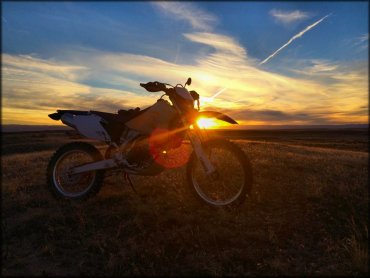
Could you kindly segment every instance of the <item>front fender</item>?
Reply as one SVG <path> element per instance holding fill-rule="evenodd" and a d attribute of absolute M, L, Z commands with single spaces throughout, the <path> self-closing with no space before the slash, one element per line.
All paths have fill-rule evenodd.
<path fill-rule="evenodd" d="M 211 118 L 216 118 L 223 121 L 227 122 L 231 124 L 238 124 L 235 120 L 225 114 L 224 114 L 220 112 L 212 111 L 201 111 L 203 112 L 198 112 L 198 117 Z"/>

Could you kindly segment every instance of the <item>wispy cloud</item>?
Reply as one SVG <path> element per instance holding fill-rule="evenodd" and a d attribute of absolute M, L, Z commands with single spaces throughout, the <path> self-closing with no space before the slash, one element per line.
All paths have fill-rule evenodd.
<path fill-rule="evenodd" d="M 147 105 L 151 104 L 150 98 L 146 95 L 139 95 L 129 91 L 97 87 L 85 84 L 79 79 L 75 77 L 77 71 L 80 76 L 86 77 L 93 71 L 88 68 L 89 63 L 85 62 L 83 66 L 65 62 L 36 58 L 31 56 L 2 54 L 2 98 L 3 108 L 2 119 L 4 123 L 45 124 L 50 122 L 46 115 L 58 109 L 69 109 L 94 110 L 109 111 Z M 104 77 L 104 70 L 101 70 L 101 76 Z M 108 80 L 109 86 L 113 84 Z"/>
<path fill-rule="evenodd" d="M 35 57 L 28 55 L 23 55 L 15 56 L 3 54 L 3 66 L 10 66 L 15 69 L 30 70 L 30 71 L 41 72 L 47 73 L 50 76 L 61 78 L 65 80 L 74 81 L 82 77 L 82 76 L 87 69 L 86 67 L 67 64 L 63 64 L 52 60 L 45 60 Z"/>
<path fill-rule="evenodd" d="M 56 109 L 100 110 L 109 112 L 138 106 L 143 108 L 154 103 L 160 94 L 150 94 L 140 87 L 138 83 L 157 80 L 175 84 L 185 81 L 190 75 L 193 81 L 190 89 L 195 89 L 201 96 L 201 108 L 226 112 L 242 124 L 309 124 L 363 122 L 368 122 L 368 60 L 360 65 L 349 65 L 348 61 L 324 59 L 311 59 L 304 62 L 291 59 L 290 70 L 279 71 L 276 66 L 273 73 L 257 65 L 266 63 L 296 39 L 300 37 L 326 19 L 328 15 L 315 22 L 293 37 L 283 46 L 262 62 L 251 57 L 245 44 L 240 43 L 236 37 L 218 32 L 215 28 L 219 19 L 196 2 L 153 2 L 151 7 L 155 9 L 169 25 L 180 21 L 184 33 L 172 38 L 173 43 L 169 48 L 155 41 L 151 44 L 145 41 L 145 48 L 137 32 L 131 32 L 127 24 L 98 12 L 89 17 L 97 19 L 103 31 L 108 30 L 111 39 L 117 38 L 115 42 L 125 44 L 130 41 L 135 42 L 135 47 L 128 48 L 122 47 L 106 48 L 102 45 L 90 44 L 88 49 L 81 46 L 65 45 L 58 50 L 55 59 L 44 59 L 32 54 L 24 55 L 2 54 L 2 115 L 3 123 L 30 123 L 57 124 L 46 116 Z M 312 15 L 302 11 L 284 11 L 275 9 L 270 12 L 272 18 L 290 28 L 297 23 L 307 19 Z M 78 21 L 71 21 L 68 16 L 62 18 L 50 16 L 52 20 L 65 23 L 90 26 L 91 23 L 81 16 Z M 362 31 L 353 35 L 361 45 L 368 46 L 368 35 Z M 279 66 L 285 65 L 289 59 L 285 58 Z M 136 34 L 131 38 L 125 33 Z M 352 40 L 347 43 L 354 48 Z M 4 17 L 3 24 L 7 24 Z"/>
<path fill-rule="evenodd" d="M 353 83 L 353 87 L 357 89 L 357 85 L 361 82 L 366 81 L 363 77 L 367 75 L 368 70 L 367 69 L 368 64 L 366 61 L 346 62 L 346 63 L 324 59 L 302 59 L 294 61 L 290 64 L 285 65 L 285 68 L 295 73 L 300 77 L 305 78 L 314 78 L 312 79 L 323 81 L 324 84 L 330 85 L 337 82 L 342 80 L 346 80 Z M 295 67 L 291 66 L 295 63 Z"/>
<path fill-rule="evenodd" d="M 255 122 L 263 124 L 267 123 L 274 125 L 280 124 L 283 122 L 288 122 L 291 124 L 316 124 L 319 122 L 322 124 L 329 124 L 333 123 L 332 120 L 322 113 L 309 112 L 305 111 L 293 111 L 287 112 L 283 110 L 269 109 L 245 109 L 236 114 L 240 120 L 244 121 Z"/>
<path fill-rule="evenodd" d="M 298 69 L 296 68 L 291 69 L 290 71 L 303 75 L 313 75 L 330 76 L 335 72 L 339 70 L 340 68 L 339 64 L 329 60 L 321 59 L 302 59 L 300 62 L 300 66 Z"/>
<path fill-rule="evenodd" d="M 21 66 L 30 61 L 29 57 L 5 54 L 2 58 L 4 64 L 3 71 L 3 123 L 37 123 L 49 124 L 53 123 L 46 117 L 56 109 L 66 109 L 97 110 L 112 112 L 121 109 L 136 107 L 144 107 L 153 103 L 159 96 L 149 94 L 139 86 L 139 82 L 158 80 L 173 83 L 184 81 L 189 75 L 194 79 L 191 88 L 200 93 L 202 109 L 222 110 L 243 124 L 309 124 L 351 122 L 367 122 L 366 108 L 359 114 L 354 113 L 367 99 L 367 65 L 356 67 L 350 66 L 345 70 L 329 61 L 314 61 L 312 75 L 302 75 L 302 78 L 292 78 L 260 69 L 246 57 L 235 51 L 226 52 L 221 45 L 198 59 L 194 65 L 176 64 L 147 56 L 122 53 L 111 53 L 95 50 L 77 52 L 66 61 L 53 61 L 36 58 L 32 60 L 35 64 L 31 67 Z M 55 70 L 58 66 L 73 73 L 76 68 L 83 75 L 83 79 L 72 79 L 68 81 L 66 72 Z M 324 74 L 333 78 L 346 76 L 330 85 L 322 83 L 316 77 Z M 112 89 L 118 84 L 124 84 L 128 89 Z M 51 63 L 54 70 L 50 74 L 45 70 Z M 91 79 L 96 83 L 90 84 Z"/>
<path fill-rule="evenodd" d="M 297 10 L 293 11 L 285 11 L 274 9 L 269 12 L 271 16 L 273 16 L 277 22 L 281 23 L 285 25 L 300 21 L 305 19 L 309 18 L 309 14 L 305 12 Z"/>
<path fill-rule="evenodd" d="M 300 32 L 294 36 L 286 43 L 281 47 L 273 53 L 260 63 L 260 64 L 264 64 L 276 55 L 282 50 L 289 45 L 295 40 L 301 37 L 307 32 L 323 21 L 325 19 L 331 15 L 330 13 L 329 15 L 327 15 L 322 18 L 314 23 L 310 25 Z"/>
<path fill-rule="evenodd" d="M 363 35 L 359 37 L 360 42 L 368 42 L 369 38 L 369 34 L 367 33 L 368 34 L 363 34 Z"/>
<path fill-rule="evenodd" d="M 155 102 L 159 95 L 149 94 L 139 86 L 140 82 L 157 80 L 175 84 L 185 81 L 190 75 L 193 80 L 191 87 L 201 95 L 201 109 L 211 109 L 225 112 L 243 124 L 309 124 L 355 122 L 367 122 L 368 116 L 365 108 L 359 113 L 355 113 L 367 99 L 368 84 L 367 65 L 362 65 L 358 68 L 350 66 L 344 71 L 340 65 L 329 60 L 313 60 L 297 68 L 307 68 L 307 72 L 294 78 L 266 71 L 259 67 L 257 61 L 248 56 L 248 50 L 233 37 L 210 31 L 206 32 L 189 32 L 182 35 L 189 42 L 205 45 L 200 55 L 193 54 L 191 62 L 184 63 L 172 62 L 150 56 L 121 52 L 110 52 L 94 49 L 70 47 L 67 54 L 58 60 L 43 59 L 32 56 L 2 54 L 3 68 L 3 96 L 3 123 L 36 123 L 50 124 L 54 122 L 47 118 L 47 114 L 62 108 L 114 112 L 119 109 L 147 106 Z M 322 80 L 322 76 L 335 80 L 329 85 Z"/>
<path fill-rule="evenodd" d="M 236 56 L 242 57 L 246 57 L 246 50 L 234 39 L 228 36 L 223 35 L 214 33 L 198 32 L 188 33 L 184 34 L 184 36 L 191 41 L 203 44 L 210 46 L 214 48 L 218 51 L 226 52 Z"/>
<path fill-rule="evenodd" d="M 213 29 L 213 25 L 217 22 L 217 18 L 213 15 L 203 10 L 191 3 L 164 1 L 159 1 L 152 3 L 157 7 L 163 12 L 171 16 L 172 19 L 178 19 L 187 21 L 193 28 L 199 30 L 204 31 L 208 31 Z"/>
<path fill-rule="evenodd" d="M 308 69 L 305 70 L 310 73 L 315 73 L 331 72 L 337 69 L 338 69 L 338 65 L 326 60 L 314 59 L 312 61 L 312 67 Z"/>
<path fill-rule="evenodd" d="M 354 41 L 353 45 L 359 49 L 360 51 L 367 50 L 368 50 L 369 34 L 367 33 L 355 38 Z"/>

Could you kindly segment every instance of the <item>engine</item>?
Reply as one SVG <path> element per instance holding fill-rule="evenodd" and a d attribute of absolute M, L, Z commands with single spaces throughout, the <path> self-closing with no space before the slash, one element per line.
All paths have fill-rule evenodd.
<path fill-rule="evenodd" d="M 148 176 L 160 174 L 165 168 L 156 162 L 156 158 L 151 151 L 149 140 L 148 136 L 143 136 L 136 139 L 129 151 L 125 155 L 125 157 L 129 163 L 129 164 L 134 165 L 135 170 L 141 175 L 148 175 Z"/>
<path fill-rule="evenodd" d="M 150 151 L 148 139 L 147 137 L 145 137 L 137 139 L 134 145 L 126 155 L 126 158 L 130 164 L 134 164 L 135 165 L 148 160 L 151 160 L 152 158 Z"/>

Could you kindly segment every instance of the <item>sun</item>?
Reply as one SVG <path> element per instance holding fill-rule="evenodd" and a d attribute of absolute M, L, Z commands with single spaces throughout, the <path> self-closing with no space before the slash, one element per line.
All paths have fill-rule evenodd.
<path fill-rule="evenodd" d="M 216 122 L 216 120 L 212 118 L 199 118 L 197 121 L 198 126 L 201 128 L 206 128 L 204 129 L 210 128 L 214 128 L 220 125 Z"/>

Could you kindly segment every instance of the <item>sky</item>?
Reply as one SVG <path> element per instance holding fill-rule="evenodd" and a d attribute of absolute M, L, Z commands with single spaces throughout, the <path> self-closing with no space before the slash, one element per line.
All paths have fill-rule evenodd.
<path fill-rule="evenodd" d="M 368 2 L 259 2 L 206 2 L 158 2 L 103 2 L 2 2 L 2 124 L 59 124 L 46 116 L 57 109 L 96 110 L 114 113 L 119 109 L 139 107 L 144 108 L 154 103 L 161 94 L 149 93 L 139 86 L 140 82 L 159 81 L 173 84 L 184 83 L 189 76 L 193 79 L 190 89 L 195 90 L 201 95 L 201 109 L 223 112 L 236 119 L 241 126 L 256 125 L 315 125 L 368 123 Z"/>

